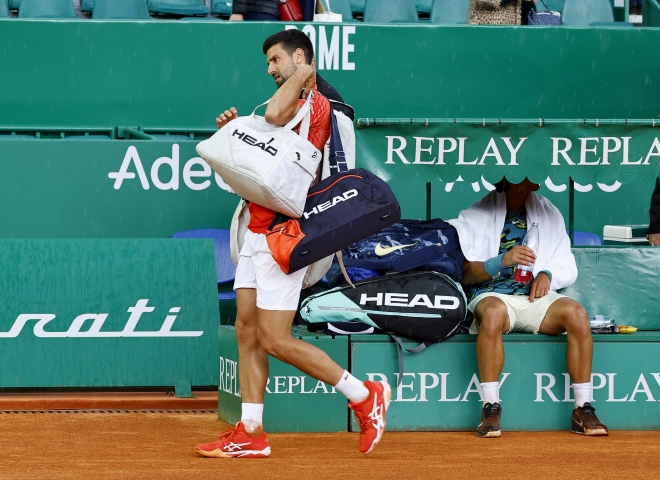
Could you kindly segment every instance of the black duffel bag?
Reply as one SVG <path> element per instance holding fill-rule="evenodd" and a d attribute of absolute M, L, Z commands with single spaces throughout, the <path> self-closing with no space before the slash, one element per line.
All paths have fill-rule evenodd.
<path fill-rule="evenodd" d="M 267 241 L 274 258 L 284 272 L 290 274 L 330 255 L 397 222 L 400 218 L 400 208 L 397 200 L 389 186 L 377 176 L 364 169 L 354 169 L 332 175 L 310 189 L 302 216 L 296 219 L 280 214 L 276 215 L 267 231 Z"/>

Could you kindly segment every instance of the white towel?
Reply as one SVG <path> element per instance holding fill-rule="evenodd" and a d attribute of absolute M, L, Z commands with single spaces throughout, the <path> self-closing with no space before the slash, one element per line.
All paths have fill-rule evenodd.
<path fill-rule="evenodd" d="M 573 284 L 577 278 L 578 273 L 575 259 L 571 251 L 570 240 L 566 232 L 563 217 L 558 209 L 544 197 L 532 192 L 525 203 L 528 229 L 535 221 L 539 226 L 539 246 L 536 254 L 537 258 L 533 271 L 534 277 L 541 271 L 548 271 L 552 274 L 551 291 L 555 291 Z M 467 209 L 462 211 L 457 219 L 447 221 L 456 228 L 461 246 L 466 260 L 483 262 L 499 254 L 500 242 L 506 215 L 506 194 L 493 191 Z"/>

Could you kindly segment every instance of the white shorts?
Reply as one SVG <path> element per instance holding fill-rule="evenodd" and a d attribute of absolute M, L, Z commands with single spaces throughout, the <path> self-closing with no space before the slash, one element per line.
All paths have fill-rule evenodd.
<path fill-rule="evenodd" d="M 536 298 L 534 302 L 529 302 L 529 295 L 511 295 L 492 292 L 485 292 L 474 298 L 468 305 L 468 310 L 474 313 L 478 303 L 484 298 L 489 297 L 495 297 L 503 301 L 507 309 L 510 325 L 510 329 L 507 333 L 519 332 L 528 333 L 537 333 L 550 305 L 555 301 L 566 296 L 554 292 L 550 292 L 545 296 L 540 298 Z M 479 330 L 479 326 L 475 319 L 472 324 L 469 331 L 472 334 L 477 334 Z"/>
<path fill-rule="evenodd" d="M 289 275 L 285 274 L 273 258 L 264 234 L 257 234 L 249 230 L 246 233 L 243 246 L 239 254 L 239 261 L 235 275 L 234 290 L 241 288 L 257 289 L 257 307 L 266 310 L 297 310 L 304 277 L 308 267 L 299 270 Z"/>

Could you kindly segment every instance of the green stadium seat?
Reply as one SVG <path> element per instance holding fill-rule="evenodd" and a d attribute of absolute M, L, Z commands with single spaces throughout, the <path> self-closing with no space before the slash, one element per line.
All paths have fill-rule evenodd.
<path fill-rule="evenodd" d="M 613 7 L 610 0 L 565 0 L 562 12 L 562 18 L 565 25 L 590 25 L 596 22 L 614 22 L 614 18 Z"/>
<path fill-rule="evenodd" d="M 75 13 L 73 0 L 21 0 L 20 2 L 18 18 L 39 18 L 62 19 L 74 19 L 78 18 Z"/>
<path fill-rule="evenodd" d="M 233 0 L 213 0 L 211 6 L 211 12 L 222 15 L 227 15 L 227 16 L 232 14 Z"/>
<path fill-rule="evenodd" d="M 149 0 L 148 5 L 150 12 L 155 13 L 169 14 L 186 16 L 189 15 L 207 15 L 210 11 L 208 7 L 206 7 L 204 0 Z"/>
<path fill-rule="evenodd" d="M 9 0 L 8 7 L 9 5 L 9 10 L 18 10 L 20 6 L 20 0 Z"/>
<path fill-rule="evenodd" d="M 351 7 L 353 14 L 363 14 L 365 10 L 365 6 L 366 0 L 350 0 L 351 6 Z"/>
<path fill-rule="evenodd" d="M 4 18 L 9 17 L 9 11 L 8 4 L 6 0 L 0 0 L 0 18 Z"/>
<path fill-rule="evenodd" d="M 350 0 L 330 0 L 329 7 L 328 6 L 328 0 L 322 0 L 324 5 L 325 9 L 342 15 L 342 22 L 356 22 L 353 17 L 353 13 L 352 6 Z"/>
<path fill-rule="evenodd" d="M 81 10 L 87 12 L 93 12 L 95 1 L 93 0 L 82 0 L 81 3 Z"/>
<path fill-rule="evenodd" d="M 416 23 L 419 19 L 415 5 L 415 0 L 366 0 L 364 12 L 364 23 L 395 23 L 399 22 L 406 23 Z"/>
<path fill-rule="evenodd" d="M 98 19 L 102 20 L 107 19 L 146 20 L 151 20 L 147 6 L 146 0 L 96 0 L 93 8 L 92 19 Z"/>
<path fill-rule="evenodd" d="M 415 0 L 416 9 L 418 13 L 424 14 L 428 14 L 431 12 L 433 3 L 434 3 L 434 0 Z"/>
<path fill-rule="evenodd" d="M 454 24 L 467 23 L 469 14 L 470 0 L 434 0 L 430 14 L 430 22 L 434 24 L 442 24 L 447 25 Z"/>

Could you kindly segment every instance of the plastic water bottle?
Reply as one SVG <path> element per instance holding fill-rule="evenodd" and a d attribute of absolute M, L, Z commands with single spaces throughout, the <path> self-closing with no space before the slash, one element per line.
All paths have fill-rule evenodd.
<path fill-rule="evenodd" d="M 527 232 L 522 242 L 522 245 L 529 247 L 536 253 L 539 243 L 539 238 L 538 223 L 534 222 L 531 227 Z M 532 273 L 534 268 L 534 264 L 527 266 L 518 264 L 514 276 L 515 281 L 525 284 L 529 284 L 532 279 Z"/>

